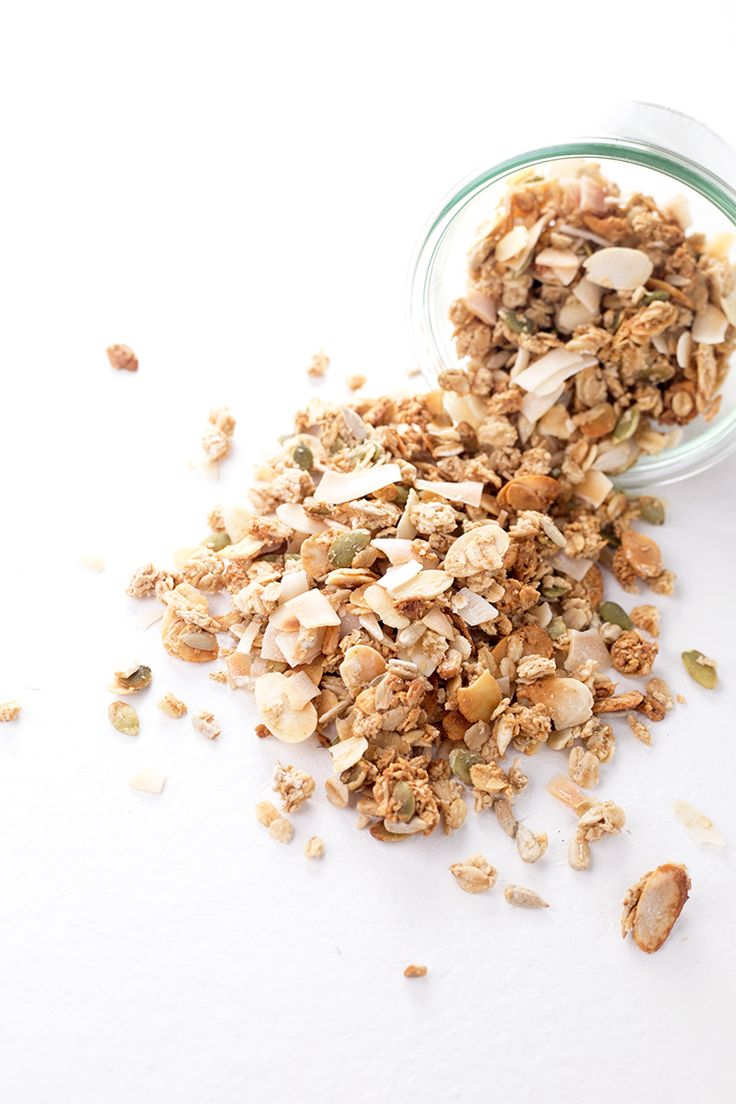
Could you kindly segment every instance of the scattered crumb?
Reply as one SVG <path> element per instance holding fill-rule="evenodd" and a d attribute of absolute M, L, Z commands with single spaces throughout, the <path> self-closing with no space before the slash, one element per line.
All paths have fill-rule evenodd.
<path fill-rule="evenodd" d="M 130 787 L 135 790 L 143 793 L 154 794 L 160 794 L 163 790 L 166 783 L 166 776 L 151 768 L 145 768 L 130 780 Z"/>
<path fill-rule="evenodd" d="M 323 352 L 319 352 L 313 356 L 312 360 L 307 369 L 307 375 L 311 378 L 322 378 L 326 375 L 330 362 L 328 356 Z"/>
<path fill-rule="evenodd" d="M 81 555 L 78 561 L 80 565 L 95 573 L 99 573 L 104 571 L 106 567 L 106 562 L 101 556 L 91 555 Z"/>
<path fill-rule="evenodd" d="M 630 612 L 630 618 L 635 627 L 642 629 L 655 637 L 659 637 L 660 627 L 660 614 L 656 607 L 652 605 L 646 604 L 633 607 Z"/>
<path fill-rule="evenodd" d="M 124 344 L 113 344 L 106 349 L 106 353 L 110 364 L 114 369 L 123 370 L 134 372 L 138 370 L 139 364 L 138 358 L 132 349 L 128 346 Z"/>
<path fill-rule="evenodd" d="M 254 730 L 256 736 L 260 739 L 264 739 L 270 737 L 271 733 L 267 727 L 262 724 L 258 724 Z"/>
<path fill-rule="evenodd" d="M 648 746 L 652 745 L 652 736 L 650 728 L 633 714 L 627 714 L 627 721 L 631 729 L 633 734 L 639 741 Z"/>
<path fill-rule="evenodd" d="M 17 719 L 21 711 L 21 705 L 14 701 L 8 701 L 10 702 L 0 703 L 0 722 L 9 722 Z"/>
<path fill-rule="evenodd" d="M 226 670 L 218 670 L 220 671 L 210 672 L 208 678 L 214 682 L 224 684 L 228 682 L 228 676 Z M 219 652 L 220 656 L 223 656 L 223 652 Z"/>
<path fill-rule="evenodd" d="M 716 828 L 711 819 L 687 802 L 682 800 L 677 800 L 672 804 L 675 817 L 688 831 L 695 844 L 708 844 L 719 847 L 725 846 L 726 840 L 720 831 Z"/>
<path fill-rule="evenodd" d="M 346 379 L 346 384 L 351 391 L 356 391 L 362 388 L 365 384 L 367 380 L 366 376 L 358 373 L 347 376 Z"/>
<path fill-rule="evenodd" d="M 413 378 L 421 375 L 421 370 L 417 364 L 407 369 L 406 374 L 409 378 Z"/>
<path fill-rule="evenodd" d="M 304 853 L 308 859 L 322 858 L 324 854 L 324 841 L 318 836 L 313 836 L 306 842 Z"/>
<path fill-rule="evenodd" d="M 174 719 L 181 719 L 187 712 L 187 707 L 185 703 L 179 699 L 172 693 L 168 692 L 158 703 L 158 708 L 163 712 Z"/>
<path fill-rule="evenodd" d="M 477 854 L 465 861 L 452 864 L 449 868 L 455 879 L 458 886 L 467 893 L 475 894 L 489 890 L 496 883 L 497 871 L 486 859 L 483 855 Z"/>
<path fill-rule="evenodd" d="M 264 800 L 257 803 L 255 807 L 256 817 L 260 824 L 268 828 L 274 820 L 279 819 L 280 815 L 275 806 L 269 801 Z"/>
<path fill-rule="evenodd" d="M 274 783 L 273 788 L 281 797 L 283 809 L 288 812 L 295 811 L 311 797 L 315 788 L 315 781 L 311 776 L 292 765 L 283 766 L 278 762 L 274 772 Z"/>
<path fill-rule="evenodd" d="M 532 890 L 520 886 L 512 885 L 507 885 L 504 890 L 504 896 L 507 902 L 515 907 L 530 908 L 546 908 L 550 907 L 548 903 Z"/>
<path fill-rule="evenodd" d="M 686 699 L 684 695 L 679 693 L 676 697 L 676 699 L 677 703 L 682 705 L 686 704 Z"/>
<path fill-rule="evenodd" d="M 287 844 L 292 840 L 294 833 L 293 825 L 284 817 L 278 815 L 269 825 L 269 831 L 272 837 L 279 842 Z"/>
<path fill-rule="evenodd" d="M 428 972 L 427 965 L 409 964 L 404 971 L 404 977 L 409 978 L 419 978 L 427 976 Z"/>
<path fill-rule="evenodd" d="M 207 462 L 215 463 L 225 458 L 231 450 L 236 421 L 227 408 L 223 407 L 212 411 L 209 416 L 209 423 L 202 440 L 202 446 Z"/>
<path fill-rule="evenodd" d="M 197 731 L 208 740 L 216 740 L 221 734 L 221 730 L 213 715 L 210 711 L 203 710 L 192 717 L 192 724 Z"/>

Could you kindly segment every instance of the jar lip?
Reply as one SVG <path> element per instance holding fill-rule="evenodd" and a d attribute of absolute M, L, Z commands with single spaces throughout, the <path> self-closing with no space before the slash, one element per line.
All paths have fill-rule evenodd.
<path fill-rule="evenodd" d="M 427 223 L 414 251 L 409 269 L 407 289 L 408 318 L 418 365 L 428 379 L 446 367 L 426 307 L 435 275 L 434 266 L 435 257 L 447 231 L 462 209 L 480 192 L 508 176 L 539 164 L 576 157 L 633 163 L 660 173 L 686 185 L 707 200 L 736 227 L 736 192 L 732 186 L 704 166 L 681 154 L 647 141 L 623 137 L 568 138 L 554 144 L 531 149 L 467 176 L 446 194 Z M 650 485 L 676 482 L 706 470 L 736 450 L 736 412 L 736 408 L 729 415 L 697 436 L 658 455 L 640 458 L 632 468 L 615 479 L 622 488 L 632 489 Z"/>

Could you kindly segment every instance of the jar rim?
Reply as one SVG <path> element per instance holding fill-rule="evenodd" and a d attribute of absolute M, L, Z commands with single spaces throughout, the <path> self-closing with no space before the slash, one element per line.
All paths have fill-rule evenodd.
<path fill-rule="evenodd" d="M 413 255 L 409 270 L 407 297 L 409 323 L 419 367 L 428 379 L 443 362 L 428 308 L 433 279 L 435 258 L 446 233 L 463 208 L 480 192 L 509 176 L 541 163 L 580 157 L 638 164 L 686 185 L 707 200 L 736 227 L 736 191 L 724 180 L 706 167 L 684 155 L 650 142 L 624 137 L 572 138 L 528 150 L 465 177 L 442 200 L 426 224 Z M 617 485 L 625 489 L 676 482 L 705 471 L 736 450 L 736 408 L 693 438 L 653 456 L 640 457 L 631 469 L 615 477 Z"/>

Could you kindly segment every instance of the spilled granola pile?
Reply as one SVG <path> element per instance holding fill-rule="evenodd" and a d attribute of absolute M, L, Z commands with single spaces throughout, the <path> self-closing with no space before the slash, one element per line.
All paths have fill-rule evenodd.
<path fill-rule="evenodd" d="M 582 792 L 600 787 L 617 743 L 609 717 L 627 715 L 633 734 L 646 743 L 673 704 L 667 685 L 654 674 L 660 614 L 649 600 L 628 612 L 605 596 L 607 574 L 630 593 L 671 594 L 674 581 L 650 532 L 664 521 L 663 503 L 649 496 L 628 497 L 611 480 L 644 453 L 659 452 L 693 417 L 713 418 L 734 340 L 735 274 L 698 234 L 687 234 L 683 204 L 661 209 L 641 194 L 623 200 L 593 165 L 571 167 L 567 177 L 518 179 L 471 255 L 468 293 L 451 308 L 460 366 L 441 375 L 438 390 L 408 397 L 355 398 L 342 406 L 311 400 L 270 460 L 258 467 L 248 506 L 216 507 L 209 516 L 210 536 L 168 572 L 146 564 L 131 580 L 130 595 L 156 595 L 164 605 L 163 644 L 170 655 L 195 663 L 223 659 L 230 688 L 253 691 L 261 722 L 256 733 L 287 744 L 313 740 L 331 755 L 334 771 L 326 789 L 333 804 L 357 808 L 358 824 L 386 843 L 462 827 L 471 799 L 477 812 L 491 809 L 527 863 L 541 858 L 548 838 L 518 823 L 514 806 L 528 784 L 523 760 L 545 746 L 560 754 L 563 770 L 549 790 L 573 810 L 568 857 L 575 870 L 589 866 L 591 843 L 622 830 L 626 814 L 615 802 Z M 312 795 L 313 780 L 289 765 L 277 768 L 276 786 L 289 812 Z M 493 884 L 494 869 L 479 855 L 452 870 L 462 887 L 473 893 Z M 289 824 L 270 804 L 260 819 L 282 843 L 292 837 Z M 534 908 L 547 904 L 530 891 L 510 887 L 510 902 Z M 210 421 L 219 431 L 224 415 L 218 410 Z"/>

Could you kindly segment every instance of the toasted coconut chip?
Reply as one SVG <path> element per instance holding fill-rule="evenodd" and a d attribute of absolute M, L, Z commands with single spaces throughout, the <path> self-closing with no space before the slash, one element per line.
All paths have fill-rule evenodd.
<path fill-rule="evenodd" d="M 309 589 L 309 580 L 306 571 L 299 569 L 294 571 L 291 571 L 284 575 L 279 586 L 279 605 L 284 605 L 291 599 L 301 594 L 306 593 Z"/>
<path fill-rule="evenodd" d="M 543 602 L 528 611 L 527 616 L 542 628 L 546 628 L 550 623 L 553 618 L 551 606 L 548 602 Z"/>
<path fill-rule="evenodd" d="M 278 646 L 277 639 L 282 633 L 277 627 L 269 622 L 265 628 L 262 641 L 260 648 L 260 654 L 263 659 L 276 662 L 286 662 L 285 657 Z"/>
<path fill-rule="evenodd" d="M 476 626 L 494 619 L 498 614 L 497 608 L 479 595 L 464 586 L 452 597 L 451 604 L 453 611 L 457 614 L 470 626 Z"/>
<path fill-rule="evenodd" d="M 509 231 L 498 241 L 495 251 L 495 258 L 499 263 L 504 263 L 517 256 L 522 252 L 528 244 L 529 238 L 529 231 L 524 225 L 519 225 L 514 227 Z"/>
<path fill-rule="evenodd" d="M 417 535 L 417 531 L 414 527 L 409 519 L 409 513 L 411 508 L 419 498 L 412 489 L 409 493 L 404 511 L 398 523 L 396 531 L 396 538 L 404 540 L 413 540 Z"/>
<path fill-rule="evenodd" d="M 591 801 L 567 775 L 557 774 L 545 787 L 550 795 L 569 807 L 579 815 L 591 805 Z"/>
<path fill-rule="evenodd" d="M 676 355 L 678 366 L 683 369 L 687 369 L 689 367 L 694 347 L 692 332 L 685 330 L 678 339 L 676 349 Z"/>
<path fill-rule="evenodd" d="M 285 619 L 294 617 L 302 628 L 308 629 L 326 627 L 340 624 L 340 618 L 321 590 L 314 588 L 297 595 L 278 608 L 272 616 L 271 620 L 281 627 L 286 628 Z"/>
<path fill-rule="evenodd" d="M 564 385 L 560 385 L 556 390 L 548 394 L 541 396 L 533 392 L 526 394 L 523 399 L 521 405 L 521 411 L 525 418 L 532 424 L 536 423 L 542 417 L 556 404 L 562 393 Z"/>
<path fill-rule="evenodd" d="M 302 638 L 302 631 L 298 632 L 281 631 L 276 633 L 275 642 L 276 646 L 282 654 L 284 659 L 291 668 L 312 662 L 320 654 L 324 635 L 323 630 L 311 630 L 315 642 L 306 649 Z M 263 648 L 261 654 L 263 658 Z"/>
<path fill-rule="evenodd" d="M 433 482 L 428 480 L 418 479 L 415 483 L 416 489 L 431 492 L 450 501 L 462 503 L 475 507 L 480 506 L 484 483 L 477 481 L 447 482 L 439 481 Z"/>
<path fill-rule="evenodd" d="M 576 297 L 583 306 L 595 316 L 599 313 L 601 299 L 603 292 L 602 288 L 594 283 L 586 275 L 576 283 L 571 293 Z"/>
<path fill-rule="evenodd" d="M 587 472 L 582 480 L 574 486 L 574 494 L 585 502 L 597 509 L 604 501 L 613 488 L 613 482 L 601 471 L 592 469 Z"/>
<path fill-rule="evenodd" d="M 473 428 L 477 429 L 482 422 L 483 418 L 476 415 L 471 408 L 467 400 L 469 396 L 461 396 L 453 392 L 446 392 L 443 397 L 443 406 L 455 425 L 461 422 L 466 422 Z"/>
<path fill-rule="evenodd" d="M 223 506 L 221 510 L 224 527 L 231 543 L 237 543 L 247 535 L 249 523 L 251 522 L 253 516 L 251 512 L 244 508 L 239 506 Z"/>
<path fill-rule="evenodd" d="M 465 296 L 465 303 L 469 310 L 481 320 L 489 326 L 494 326 L 497 320 L 497 306 L 495 302 L 491 297 L 476 290 L 471 290 Z"/>
<path fill-rule="evenodd" d="M 310 701 L 319 696 L 320 690 L 305 672 L 301 671 L 287 676 L 287 684 L 286 692 L 290 706 L 297 711 L 301 710 Z"/>
<path fill-rule="evenodd" d="M 515 379 L 516 385 L 529 392 L 534 392 L 539 395 L 547 395 L 555 391 L 570 377 L 585 368 L 598 364 L 597 357 L 583 356 L 576 352 L 570 352 L 564 347 L 558 347 L 540 357 Z"/>
<path fill-rule="evenodd" d="M 346 770 L 358 763 L 368 748 L 368 741 L 363 737 L 349 737 L 348 739 L 341 741 L 329 748 L 333 761 L 334 773 L 339 776 Z"/>
<path fill-rule="evenodd" d="M 611 663 L 609 652 L 597 629 L 593 628 L 584 631 L 569 629 L 570 645 L 564 666 L 567 671 L 574 671 L 589 660 L 596 661 L 599 670 L 604 670 L 610 667 Z"/>
<path fill-rule="evenodd" d="M 583 240 L 587 240 L 606 248 L 610 246 L 610 241 L 588 230 L 565 223 L 561 223 L 558 227 L 559 231 L 568 236 Z"/>
<path fill-rule="evenodd" d="M 78 561 L 80 565 L 96 573 L 100 573 L 106 569 L 106 562 L 102 557 L 92 554 L 86 554 L 80 556 Z"/>
<path fill-rule="evenodd" d="M 530 354 L 528 350 L 523 348 L 519 348 L 515 357 L 514 362 L 510 370 L 510 378 L 513 380 L 529 366 L 530 360 Z"/>
<path fill-rule="evenodd" d="M 555 677 L 553 676 L 537 680 L 533 683 L 517 688 L 517 694 L 522 694 L 536 704 L 545 705 L 556 729 L 566 728 L 585 723 L 592 715 L 593 695 L 585 684 L 576 679 Z"/>
<path fill-rule="evenodd" d="M 596 317 L 595 313 L 590 311 L 582 302 L 573 299 L 561 307 L 556 316 L 557 328 L 561 333 L 570 334 L 580 326 L 592 323 Z"/>
<path fill-rule="evenodd" d="M 663 203 L 661 207 L 662 213 L 674 220 L 679 225 L 681 229 L 686 230 L 691 226 L 692 220 L 688 198 L 679 193 Z"/>
<path fill-rule="evenodd" d="M 731 325 L 736 326 L 736 287 L 729 295 L 721 298 L 721 307 Z"/>
<path fill-rule="evenodd" d="M 247 689 L 251 684 L 251 678 L 253 674 L 253 664 L 249 656 L 242 653 L 236 650 L 226 657 L 225 661 L 227 672 L 228 684 L 231 689 Z"/>
<path fill-rule="evenodd" d="M 600 453 L 592 465 L 593 470 L 615 474 L 625 471 L 634 462 L 639 452 L 637 445 L 633 440 L 626 440 Z"/>
<path fill-rule="evenodd" d="M 423 570 L 399 587 L 392 589 L 392 595 L 396 601 L 404 601 L 410 598 L 422 598 L 428 600 L 436 598 L 451 586 L 453 582 L 453 577 L 445 571 L 439 570 Z"/>
<path fill-rule="evenodd" d="M 222 559 L 233 561 L 245 561 L 254 559 L 264 551 L 266 544 L 262 541 L 250 536 L 246 536 L 240 541 L 234 544 L 229 545 L 222 549 L 218 554 Z"/>
<path fill-rule="evenodd" d="M 664 356 L 669 356 L 670 351 L 668 339 L 663 332 L 652 336 L 651 340 L 653 345 L 658 352 Z"/>
<path fill-rule="evenodd" d="M 408 618 L 396 610 L 395 603 L 386 590 L 376 585 L 372 585 L 366 588 L 363 596 L 365 602 L 384 624 L 392 628 L 401 629 L 405 627 L 410 623 Z"/>
<path fill-rule="evenodd" d="M 150 794 L 160 794 L 164 789 L 166 782 L 166 776 L 151 768 L 145 768 L 132 778 L 129 784 L 131 788 L 139 792 Z"/>
<path fill-rule="evenodd" d="M 301 505 L 294 503 L 281 503 L 276 508 L 276 517 L 284 524 L 288 526 L 296 532 L 313 535 L 325 531 L 328 527 L 323 521 L 309 516 Z"/>
<path fill-rule="evenodd" d="M 444 613 L 438 609 L 433 609 L 422 619 L 422 623 L 428 628 L 449 640 L 453 639 L 455 635 L 455 631 L 451 621 Z"/>
<path fill-rule="evenodd" d="M 381 464 L 373 467 L 344 473 L 329 469 L 324 473 L 314 496 L 315 501 L 320 503 L 341 504 L 365 497 L 394 483 L 401 482 L 402 477 L 400 467 L 396 464 Z"/>
<path fill-rule="evenodd" d="M 617 290 L 632 290 L 645 284 L 652 274 L 654 266 L 649 257 L 642 250 L 619 247 L 608 247 L 595 252 L 584 261 L 584 266 L 591 281 L 602 287 Z"/>
<path fill-rule="evenodd" d="M 719 344 L 724 341 L 729 322 L 726 315 L 714 305 L 708 304 L 704 309 L 696 313 L 692 328 L 692 336 L 695 343 L 710 345 Z"/>
<path fill-rule="evenodd" d="M 389 561 L 394 566 L 406 563 L 416 558 L 413 543 L 410 539 L 386 538 L 376 538 L 371 541 L 371 546 L 383 553 Z"/>
<path fill-rule="evenodd" d="M 552 217 L 551 213 L 546 213 L 539 218 L 532 226 L 529 230 L 526 246 L 521 254 L 515 259 L 513 267 L 516 273 L 521 272 L 524 268 L 544 230 Z"/>
<path fill-rule="evenodd" d="M 303 742 L 315 731 L 317 724 L 317 711 L 310 701 L 301 709 L 296 709 L 292 706 L 289 695 L 289 679 L 283 674 L 276 672 L 268 672 L 259 676 L 255 682 L 255 697 L 256 705 L 266 726 L 273 735 L 284 742 L 291 743 Z"/>
<path fill-rule="evenodd" d="M 720 831 L 716 828 L 711 819 L 688 802 L 681 800 L 677 800 L 672 804 L 675 817 L 688 831 L 694 842 L 700 845 L 705 844 L 721 847 L 726 846 L 726 840 Z"/>
<path fill-rule="evenodd" d="M 374 613 L 363 614 L 359 618 L 359 625 L 363 628 L 379 643 L 384 643 L 387 639 Z"/>
<path fill-rule="evenodd" d="M 536 254 L 535 259 L 535 264 L 556 269 L 564 269 L 571 268 L 576 271 L 580 264 L 581 258 L 571 250 L 548 247 Z"/>
<path fill-rule="evenodd" d="M 261 630 L 263 623 L 259 619 L 254 618 L 244 631 L 237 645 L 236 652 L 246 655 L 250 654 L 255 640 Z"/>
<path fill-rule="evenodd" d="M 574 281 L 576 274 L 576 269 L 565 267 L 560 268 L 552 268 L 550 270 L 563 286 L 569 286 Z"/>
<path fill-rule="evenodd" d="M 579 582 L 583 579 L 593 565 L 593 561 L 587 559 L 568 556 L 565 552 L 559 551 L 552 558 L 550 562 L 558 570 Z"/>
<path fill-rule="evenodd" d="M 394 590 L 410 580 L 422 570 L 421 564 L 417 560 L 413 559 L 402 564 L 390 567 L 381 578 L 377 580 L 377 584 L 393 594 Z"/>

